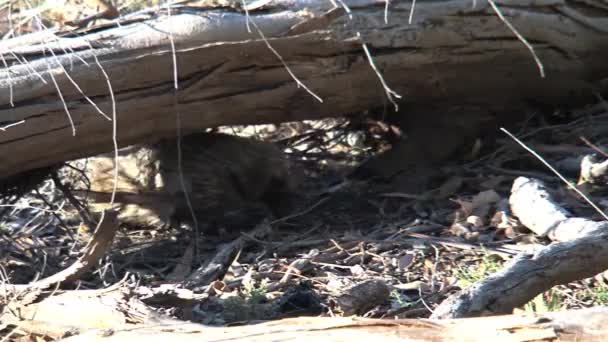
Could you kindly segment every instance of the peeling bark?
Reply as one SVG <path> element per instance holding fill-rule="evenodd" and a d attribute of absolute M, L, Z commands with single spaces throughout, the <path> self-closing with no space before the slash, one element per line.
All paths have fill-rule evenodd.
<path fill-rule="evenodd" d="M 592 1 L 498 1 L 503 14 L 533 46 L 543 64 L 547 76 L 543 79 L 529 52 L 485 2 L 478 2 L 474 8 L 469 0 L 417 2 L 412 23 L 408 25 L 410 2 L 390 3 L 386 25 L 384 1 L 368 0 L 346 1 L 352 11 L 352 21 L 342 8 L 333 9 L 329 0 L 255 2 L 249 5 L 249 15 L 298 79 L 324 101 L 319 102 L 296 83 L 279 58 L 270 49 L 252 24 L 252 34 L 247 32 L 247 17 L 242 9 L 226 8 L 212 9 L 174 8 L 171 16 L 141 13 L 119 19 L 121 26 L 109 25 L 73 32 L 42 32 L 1 42 L 0 47 L 11 66 L 0 78 L 1 126 L 14 125 L 0 134 L 0 178 L 67 160 L 112 150 L 112 123 L 97 112 L 65 75 L 64 68 L 83 91 L 107 116 L 112 117 L 112 101 L 102 69 L 96 63 L 96 57 L 110 79 L 115 98 L 119 144 L 123 146 L 175 135 L 177 112 L 185 133 L 220 125 L 280 122 L 342 115 L 388 104 L 386 94 L 363 52 L 358 32 L 373 54 L 375 63 L 391 88 L 402 95 L 400 116 L 424 111 L 432 104 L 431 114 L 450 111 L 449 122 L 458 121 L 454 117 L 475 107 L 508 119 L 528 101 L 551 103 L 570 102 L 606 85 L 600 82 L 608 76 L 608 23 L 606 6 Z M 179 92 L 173 91 L 173 69 L 170 36 L 176 43 Z M 75 136 L 50 74 L 54 76 L 74 123 Z M 14 55 L 29 60 L 27 67 L 16 61 Z"/>

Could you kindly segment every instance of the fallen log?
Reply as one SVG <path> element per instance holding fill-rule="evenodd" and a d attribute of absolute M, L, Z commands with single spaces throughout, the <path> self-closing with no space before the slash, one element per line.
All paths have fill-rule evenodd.
<path fill-rule="evenodd" d="M 70 342 L 83 341 L 161 341 L 169 339 L 183 341 L 214 341 L 218 340 L 247 341 L 290 340 L 288 339 L 326 341 L 367 341 L 380 338 L 384 341 L 401 341 L 408 340 L 431 341 L 529 341 L 533 340 L 572 341 L 600 341 L 608 337 L 606 308 L 589 309 L 551 313 L 540 315 L 517 315 L 451 320 L 411 320 L 367 319 L 351 317 L 303 317 L 259 324 L 224 328 L 213 328 L 188 324 L 171 326 L 160 326 L 140 329 L 116 330 L 102 337 L 98 332 L 91 332 L 65 339 Z"/>
<path fill-rule="evenodd" d="M 17 336 L 26 333 L 30 336 L 69 341 L 164 341 L 168 340 L 189 341 L 216 341 L 220 340 L 241 341 L 299 340 L 336 341 L 365 341 L 376 338 L 388 341 L 416 340 L 425 341 L 539 341 L 543 340 L 560 341 L 601 341 L 608 338 L 608 309 L 604 307 L 539 314 L 512 315 L 448 320 L 414 319 L 368 319 L 356 317 L 301 317 L 255 324 L 227 327 L 215 327 L 183 322 L 160 316 L 140 301 L 126 296 L 123 292 L 114 291 L 72 291 L 49 298 L 24 310 L 24 316 L 19 320 L 10 317 L 8 313 L 0 317 L 6 326 L 20 331 Z"/>
<path fill-rule="evenodd" d="M 506 0 L 494 2 L 438 1 L 417 3 L 413 12 L 410 2 L 388 3 L 378 0 L 352 0 L 337 8 L 332 1 L 256 1 L 244 7 L 200 8 L 177 6 L 168 11 L 151 11 L 134 14 L 97 27 L 66 32 L 49 30 L 2 41 L 0 51 L 9 66 L 0 76 L 0 157 L 0 178 L 63 161 L 113 150 L 113 122 L 120 147 L 175 135 L 178 121 L 184 133 L 220 125 L 280 122 L 343 115 L 388 104 L 401 104 L 402 115 L 415 132 L 417 122 L 443 112 L 448 127 L 457 120 L 462 127 L 483 114 L 491 113 L 509 119 L 531 99 L 538 103 L 563 103 L 605 87 L 608 74 L 608 25 L 603 4 L 592 1 L 533 0 Z M 539 63 L 505 21 L 530 43 Z M 180 89 L 175 92 L 174 77 Z M 472 119 L 463 119 L 466 112 Z"/>

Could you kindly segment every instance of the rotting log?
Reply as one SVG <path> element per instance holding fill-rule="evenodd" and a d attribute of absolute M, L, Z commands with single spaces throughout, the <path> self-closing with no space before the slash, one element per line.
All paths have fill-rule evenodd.
<path fill-rule="evenodd" d="M 545 78 L 541 78 L 530 52 L 497 15 L 488 2 L 463 0 L 418 2 L 409 25 L 410 1 L 391 3 L 385 12 L 385 0 L 345 0 L 352 14 L 352 19 L 343 8 L 333 8 L 332 1 L 255 1 L 246 8 L 208 8 L 174 7 L 170 14 L 146 12 L 117 19 L 119 23 L 71 32 L 46 31 L 2 41 L 0 51 L 11 66 L 0 77 L 0 125 L 7 128 L 0 134 L 0 178 L 63 161 L 112 150 L 112 123 L 95 109 L 76 87 L 72 81 L 110 118 L 114 99 L 116 106 L 118 143 L 122 146 L 176 134 L 177 114 L 184 133 L 220 125 L 280 122 L 343 115 L 391 103 L 363 50 L 362 41 L 367 44 L 379 73 L 383 75 L 387 85 L 402 95 L 400 115 L 449 113 L 448 121 L 460 121 L 460 114 L 473 111 L 515 113 L 529 100 L 542 103 L 568 102 L 602 88 L 608 75 L 608 23 L 605 3 L 585 0 L 509 0 L 496 2 L 505 18 L 531 43 L 544 67 Z M 179 91 L 174 93 L 173 40 L 175 45 Z M 318 101 L 293 79 L 292 74 L 323 101 Z M 268 44 L 282 57 L 274 55 Z M 112 96 L 104 72 L 111 84 Z"/>

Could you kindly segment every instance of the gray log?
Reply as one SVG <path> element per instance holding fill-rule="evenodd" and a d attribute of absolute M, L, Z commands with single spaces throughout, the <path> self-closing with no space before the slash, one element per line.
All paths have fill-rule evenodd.
<path fill-rule="evenodd" d="M 356 32 L 368 45 L 376 65 L 390 87 L 402 95 L 400 116 L 432 106 L 435 113 L 450 108 L 451 115 L 459 115 L 459 106 L 515 113 L 528 98 L 541 102 L 572 101 L 576 94 L 590 94 L 608 74 L 608 21 L 603 3 L 585 0 L 585 10 L 579 9 L 580 1 L 546 0 L 533 1 L 511 0 L 497 2 L 504 16 L 533 46 L 544 66 L 546 77 L 542 79 L 530 53 L 484 1 L 475 2 L 460 0 L 418 2 L 409 25 L 410 2 L 390 2 L 386 24 L 384 1 L 364 0 L 346 1 L 352 12 L 352 20 L 342 8 L 332 8 L 332 2 L 324 0 L 255 2 L 249 5 L 249 19 L 254 21 L 297 78 L 324 101 L 319 101 L 298 86 L 281 61 L 269 48 L 254 26 L 247 32 L 247 17 L 242 10 L 215 9 L 211 10 L 173 9 L 171 17 L 141 14 L 122 19 L 121 27 L 109 26 L 58 37 L 49 31 L 0 42 L 0 51 L 11 65 L 0 77 L 0 125 L 11 127 L 0 133 L 0 178 L 67 160 L 112 150 L 112 123 L 96 111 L 66 76 L 64 69 L 79 86 L 108 116 L 112 116 L 112 102 L 107 82 L 95 59 L 99 60 L 110 80 L 115 97 L 119 145 L 123 146 L 176 134 L 176 112 L 180 114 L 181 126 L 186 133 L 208 127 L 223 125 L 289 121 L 342 115 L 390 103 L 378 77 L 370 65 Z M 170 36 L 174 39 L 177 51 L 177 71 L 180 89 L 176 96 L 173 90 L 173 69 Z M 55 78 L 74 124 L 75 136 L 51 76 Z M 28 59 L 28 64 L 15 62 L 15 56 Z"/>

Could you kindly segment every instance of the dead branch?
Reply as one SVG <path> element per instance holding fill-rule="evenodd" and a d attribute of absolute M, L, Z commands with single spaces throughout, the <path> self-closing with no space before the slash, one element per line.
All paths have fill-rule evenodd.
<path fill-rule="evenodd" d="M 191 274 L 184 284 L 186 288 L 192 289 L 207 285 L 213 281 L 222 278 L 234 260 L 238 253 L 252 241 L 251 236 L 255 238 L 260 238 L 269 233 L 271 227 L 266 221 L 260 224 L 247 235 L 240 236 L 234 240 L 219 247 L 217 253 L 212 259 L 205 263 Z"/>
<path fill-rule="evenodd" d="M 116 233 L 119 227 L 119 225 L 116 213 L 110 211 L 106 211 L 102 220 L 90 240 L 85 247 L 81 256 L 71 265 L 67 268 L 53 275 L 26 285 L 20 285 L 2 284 L 2 290 L 6 296 L 8 291 L 13 293 L 17 291 L 30 290 L 42 290 L 47 289 L 55 285 L 71 283 L 79 279 L 82 275 L 90 270 L 105 254 L 110 248 Z"/>
<path fill-rule="evenodd" d="M 432 318 L 450 318 L 509 313 L 515 308 L 521 306 L 539 294 L 558 284 L 563 284 L 593 276 L 608 269 L 608 223 L 591 221 L 583 218 L 568 218 L 562 208 L 552 202 L 540 181 L 520 177 L 514 181 L 510 202 L 514 213 L 526 226 L 562 242 L 552 244 L 533 253 L 520 254 L 501 270 L 478 283 L 448 298 L 433 313 Z"/>
<path fill-rule="evenodd" d="M 568 241 L 581 237 L 598 228 L 599 223 L 580 218 L 573 218 L 571 214 L 556 203 L 542 182 L 538 180 L 522 177 L 518 177 L 513 184 L 512 191 L 509 201 L 513 212 L 519 219 L 522 224 L 535 233 L 540 236 L 547 236 L 552 240 L 557 242 Z"/>

